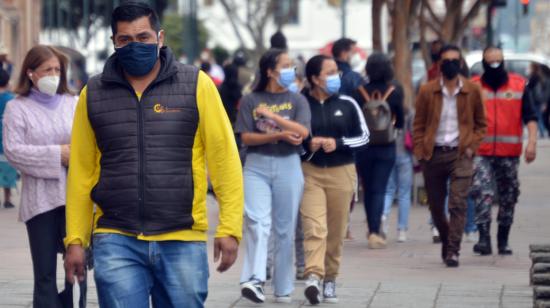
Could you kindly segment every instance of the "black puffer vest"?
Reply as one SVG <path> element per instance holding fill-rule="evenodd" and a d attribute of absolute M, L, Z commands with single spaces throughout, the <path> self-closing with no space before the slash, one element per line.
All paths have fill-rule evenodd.
<path fill-rule="evenodd" d="M 158 77 L 152 82 L 139 99 L 133 89 L 125 79 L 115 55 L 107 61 L 103 73 L 90 79 L 87 87 L 87 99 L 88 115 L 101 155 L 99 181 L 92 191 L 92 198 L 104 213 L 97 225 L 102 228 L 112 228 L 130 233 L 150 235 L 191 228 L 193 224 L 192 211 L 194 188 L 192 172 L 192 151 L 199 120 L 196 98 L 198 72 L 196 68 L 178 63 L 168 48 L 162 48 L 160 53 L 161 67 Z"/>

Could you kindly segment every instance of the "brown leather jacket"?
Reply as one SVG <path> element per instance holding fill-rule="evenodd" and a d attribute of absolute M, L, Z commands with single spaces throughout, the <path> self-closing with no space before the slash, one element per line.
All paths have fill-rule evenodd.
<path fill-rule="evenodd" d="M 432 156 L 435 143 L 436 134 L 439 124 L 442 109 L 443 99 L 442 87 L 440 83 L 440 79 L 436 79 L 425 84 L 420 89 L 416 101 L 416 112 L 413 127 L 414 155 L 420 160 L 429 160 Z M 479 86 L 464 78 L 460 77 L 462 81 L 463 85 L 457 97 L 457 105 L 459 120 L 459 154 L 462 155 L 468 147 L 475 153 L 481 142 L 486 132 L 486 122 L 481 90 Z"/>

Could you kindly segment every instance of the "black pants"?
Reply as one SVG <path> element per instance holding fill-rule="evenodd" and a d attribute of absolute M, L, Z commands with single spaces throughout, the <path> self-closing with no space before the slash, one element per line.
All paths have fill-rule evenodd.
<path fill-rule="evenodd" d="M 389 145 L 377 145 L 368 147 L 364 150 L 357 152 L 356 157 L 356 164 L 358 172 L 362 182 L 364 194 L 364 205 L 367 218 L 369 233 L 379 234 L 383 212 L 386 189 L 389 178 L 396 159 L 396 147 L 394 143 Z"/>
<path fill-rule="evenodd" d="M 65 207 L 63 206 L 36 216 L 26 222 L 30 246 L 33 265 L 34 282 L 33 303 L 33 308 L 64 308 L 68 307 L 72 308 L 73 286 L 66 281 L 64 292 L 58 293 L 56 282 L 57 258 L 57 253 L 64 253 L 63 239 L 66 235 L 65 226 Z M 86 299 L 86 280 L 80 286 L 80 292 L 79 307 L 85 307 Z"/>

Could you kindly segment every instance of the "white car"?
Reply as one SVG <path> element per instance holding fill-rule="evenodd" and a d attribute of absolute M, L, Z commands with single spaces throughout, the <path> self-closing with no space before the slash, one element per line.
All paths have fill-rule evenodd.
<path fill-rule="evenodd" d="M 542 54 L 505 52 L 504 53 L 505 66 L 507 70 L 519 74 L 526 78 L 530 78 L 528 76 L 530 72 L 530 65 L 532 62 L 550 67 L 550 59 Z M 482 60 L 482 51 L 474 51 L 469 53 L 465 56 L 465 60 L 470 70 L 470 75 L 473 76 L 479 75 L 483 73 Z"/>

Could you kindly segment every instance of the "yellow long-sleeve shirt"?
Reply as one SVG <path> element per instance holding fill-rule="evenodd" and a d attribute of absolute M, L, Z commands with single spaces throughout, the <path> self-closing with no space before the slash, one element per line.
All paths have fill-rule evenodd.
<path fill-rule="evenodd" d="M 215 85 L 205 73 L 199 72 L 197 84 L 197 106 L 199 114 L 199 121 L 192 152 L 192 164 L 194 188 L 194 194 L 192 214 L 195 223 L 190 230 L 180 230 L 157 235 L 129 234 L 114 229 L 94 228 L 102 214 L 100 205 L 96 206 L 94 219 L 94 207 L 90 193 L 99 180 L 101 153 L 97 145 L 94 131 L 89 121 L 87 110 L 87 88 L 83 89 L 80 95 L 73 124 L 68 178 L 67 183 L 66 220 L 67 234 L 64 245 L 79 244 L 88 247 L 92 231 L 96 233 L 115 233 L 136 236 L 139 240 L 152 241 L 177 240 L 182 241 L 206 241 L 208 227 L 206 201 L 207 185 L 206 167 L 219 204 L 219 224 L 216 231 L 216 237 L 232 236 L 240 240 L 242 235 L 242 221 L 244 200 L 242 170 L 231 125 L 229 121 Z"/>

